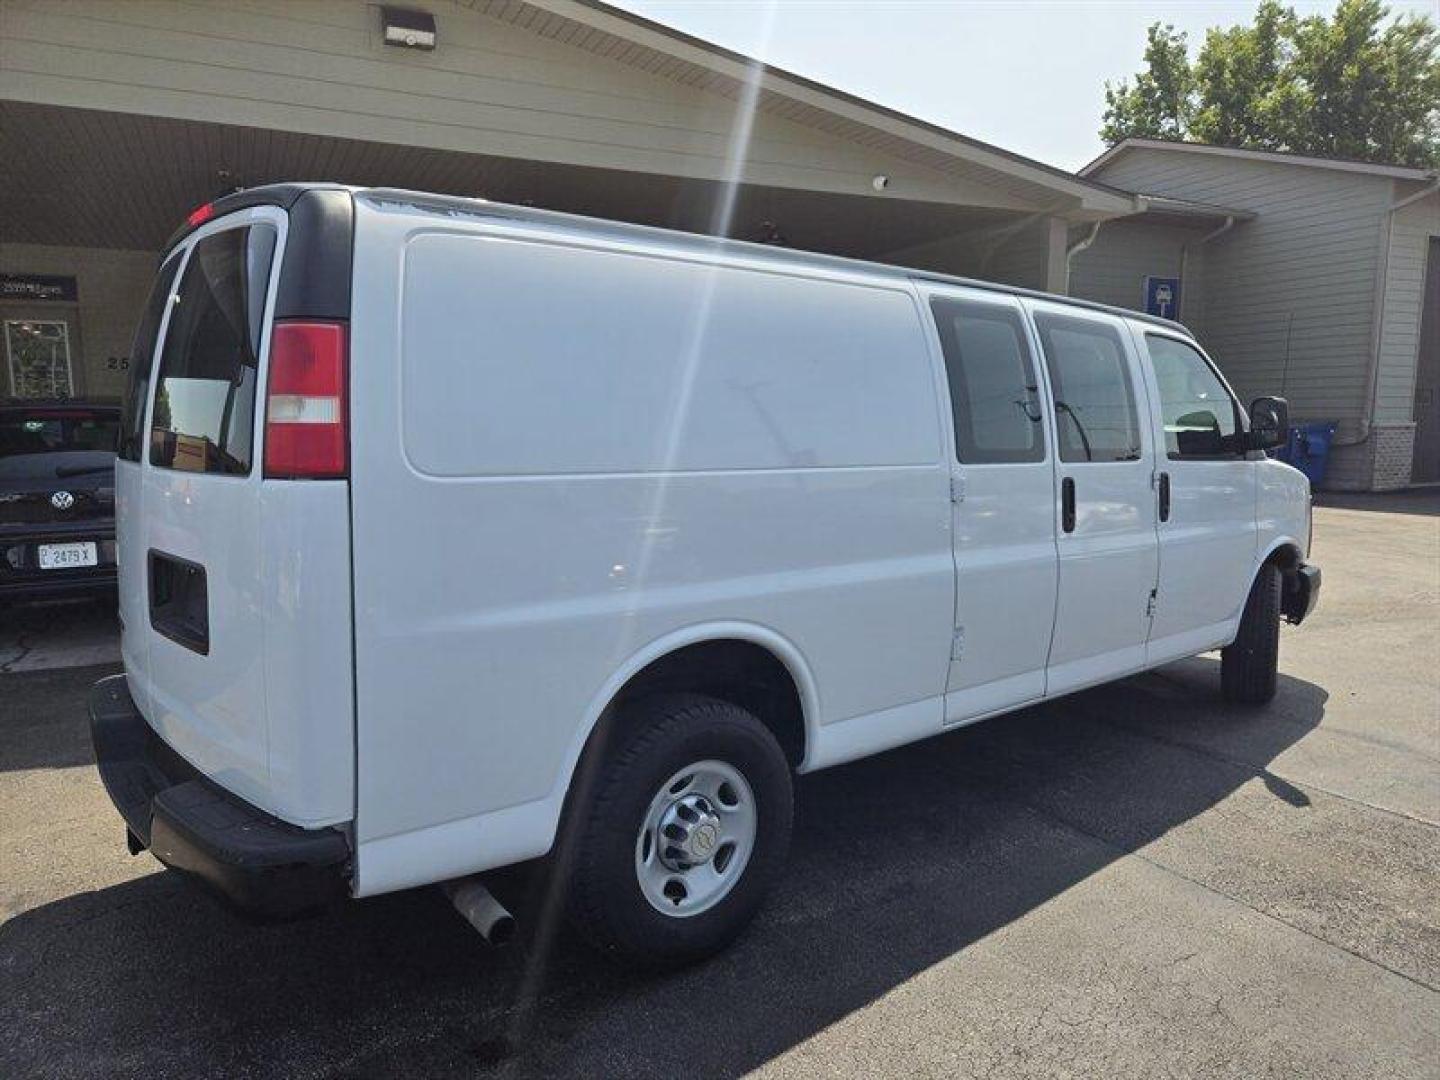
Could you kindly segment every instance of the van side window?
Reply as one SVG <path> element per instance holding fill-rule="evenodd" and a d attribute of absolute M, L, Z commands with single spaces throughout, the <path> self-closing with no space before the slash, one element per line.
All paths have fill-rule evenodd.
<path fill-rule="evenodd" d="M 275 228 L 264 224 L 221 231 L 198 242 L 192 251 L 180 284 L 161 356 L 152 422 L 150 460 L 152 465 L 201 472 L 249 474 L 252 458 L 254 412 L 262 320 L 276 238 Z"/>
<path fill-rule="evenodd" d="M 171 296 L 174 282 L 181 260 L 181 253 L 176 253 L 162 267 L 153 284 L 134 337 L 130 353 L 131 363 L 119 430 L 118 457 L 139 463 L 144 442 L 143 422 L 153 368 L 156 339 Z"/>
<path fill-rule="evenodd" d="M 1021 317 L 1015 310 L 997 305 L 933 297 L 931 304 L 942 344 L 953 413 L 957 456 L 960 463 L 975 464 L 1035 462 L 1045 459 L 1041 409 L 1033 360 L 1026 344 Z"/>
<path fill-rule="evenodd" d="M 1107 324 L 1041 312 L 1035 319 L 1050 376 L 1062 462 L 1110 462 L 1139 460 L 1142 446 L 1133 388 L 1119 332 Z"/>
<path fill-rule="evenodd" d="M 1167 454 L 1170 460 L 1233 455 L 1234 451 L 1226 451 L 1224 441 L 1239 430 L 1239 405 L 1198 349 L 1163 335 L 1146 334 L 1146 342 L 1159 388 Z"/>

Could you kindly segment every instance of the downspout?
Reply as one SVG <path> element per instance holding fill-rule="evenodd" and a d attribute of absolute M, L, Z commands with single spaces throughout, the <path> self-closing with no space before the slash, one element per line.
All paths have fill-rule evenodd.
<path fill-rule="evenodd" d="M 1088 235 L 1067 248 L 1065 256 L 1065 294 L 1069 296 L 1070 290 L 1071 268 L 1075 257 L 1090 247 L 1096 240 L 1100 230 L 1106 219 L 1100 219 L 1094 223 Z"/>
<path fill-rule="evenodd" d="M 1190 245 L 1188 241 L 1181 246 L 1179 270 L 1180 290 L 1180 299 L 1177 311 L 1177 321 L 1183 321 L 1186 299 L 1189 293 L 1188 282 L 1186 274 Z M 1235 215 L 1227 215 L 1223 224 L 1195 242 L 1195 247 L 1201 247 L 1232 229 L 1237 222 Z"/>
<path fill-rule="evenodd" d="M 1385 213 L 1383 241 L 1381 248 L 1375 293 L 1371 348 L 1367 366 L 1365 407 L 1359 422 L 1359 433 L 1352 439 L 1335 439 L 1334 445 L 1350 446 L 1363 444 L 1369 439 L 1373 426 L 1373 418 L 1378 390 L 1378 379 L 1385 304 L 1389 282 L 1389 260 L 1393 236 L 1393 225 L 1396 212 L 1435 193 L 1440 191 L 1440 173 L 1432 173 L 1426 178 L 1431 182 L 1418 191 L 1390 205 Z"/>

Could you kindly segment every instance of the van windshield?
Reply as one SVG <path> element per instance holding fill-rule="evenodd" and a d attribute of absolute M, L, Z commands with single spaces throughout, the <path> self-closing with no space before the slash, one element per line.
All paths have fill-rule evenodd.
<path fill-rule="evenodd" d="M 219 232 L 197 243 L 182 276 L 160 360 L 151 427 L 150 459 L 151 465 L 201 472 L 249 474 L 252 459 L 255 400 L 262 324 L 276 234 L 274 227 L 262 224 Z"/>

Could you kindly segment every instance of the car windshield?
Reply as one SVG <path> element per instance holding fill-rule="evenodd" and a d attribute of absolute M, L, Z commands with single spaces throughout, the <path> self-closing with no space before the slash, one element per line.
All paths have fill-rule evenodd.
<path fill-rule="evenodd" d="M 15 475 L 36 473 L 61 477 L 104 471 L 113 467 L 118 431 L 118 416 L 110 413 L 81 410 L 69 411 L 47 411 L 8 413 L 0 418 L 0 475 Z"/>

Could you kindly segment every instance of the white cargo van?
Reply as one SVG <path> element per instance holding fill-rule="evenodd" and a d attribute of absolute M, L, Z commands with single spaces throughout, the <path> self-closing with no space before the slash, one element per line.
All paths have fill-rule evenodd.
<path fill-rule="evenodd" d="M 791 825 L 791 778 L 1217 647 L 1225 695 L 1255 705 L 1274 695 L 1279 621 L 1301 622 L 1317 600 L 1320 573 L 1306 562 L 1311 500 L 1304 476 L 1262 454 L 1285 431 L 1285 403 L 1261 398 L 1246 412 L 1184 327 L 1129 312 L 912 271 L 451 197 L 298 183 L 248 190 L 196 211 L 170 245 L 139 328 L 116 482 L 124 675 L 98 684 L 91 710 L 99 770 L 128 827 L 131 848 L 202 879 L 243 908 L 273 915 L 433 883 L 449 883 L 475 921 L 493 928 L 496 909 L 473 875 L 551 853 L 571 915 L 605 951 L 650 963 L 688 960 L 720 947 L 753 915 L 784 861 Z"/>

